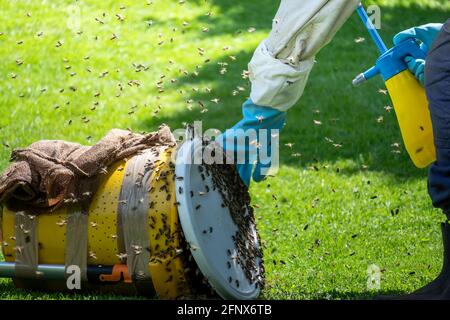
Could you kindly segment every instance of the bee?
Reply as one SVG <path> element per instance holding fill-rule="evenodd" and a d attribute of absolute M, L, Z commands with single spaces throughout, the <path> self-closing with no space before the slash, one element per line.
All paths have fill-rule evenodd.
<path fill-rule="evenodd" d="M 116 254 L 116 255 L 121 261 L 127 258 L 127 254 L 125 253 L 118 253 L 120 254 Z"/>
<path fill-rule="evenodd" d="M 136 255 L 138 255 L 142 253 L 142 246 L 136 245 L 132 245 L 131 247 Z"/>
<path fill-rule="evenodd" d="M 285 146 L 289 147 L 287 148 L 292 148 L 294 145 L 294 143 L 286 143 Z"/>

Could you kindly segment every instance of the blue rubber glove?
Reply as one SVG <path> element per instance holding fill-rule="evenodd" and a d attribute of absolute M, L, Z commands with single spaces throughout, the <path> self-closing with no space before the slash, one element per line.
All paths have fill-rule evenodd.
<path fill-rule="evenodd" d="M 421 49 L 427 54 L 433 42 L 438 34 L 442 28 L 443 24 L 436 23 L 433 23 L 411 28 L 398 33 L 393 40 L 395 46 L 402 42 L 409 39 L 419 40 Z M 409 69 L 415 76 L 423 86 L 425 81 L 424 76 L 425 64 L 425 60 L 421 59 L 417 59 L 411 56 L 405 57 L 405 63 L 407 63 Z"/>
<path fill-rule="evenodd" d="M 285 125 L 286 112 L 282 112 L 270 107 L 264 107 L 256 105 L 249 99 L 242 105 L 243 119 L 216 140 L 222 143 L 223 148 L 228 153 L 233 152 L 236 165 L 241 178 L 248 187 L 252 177 L 255 182 L 259 182 L 265 179 L 265 173 L 272 165 L 270 142 L 271 139 L 278 139 L 278 133 Z M 244 140 L 245 135 L 251 136 L 252 129 L 255 134 L 253 136 L 257 141 L 250 141 L 255 139 L 249 138 Z M 267 135 L 262 137 L 260 129 L 267 129 Z M 262 160 L 261 154 L 267 155 Z M 253 172 L 254 163 L 256 162 L 255 170 Z"/>

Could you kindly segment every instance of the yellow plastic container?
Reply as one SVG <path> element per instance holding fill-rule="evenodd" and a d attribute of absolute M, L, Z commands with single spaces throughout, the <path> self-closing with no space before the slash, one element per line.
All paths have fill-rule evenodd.
<path fill-rule="evenodd" d="M 410 71 L 406 70 L 386 81 L 386 85 L 393 103 L 406 149 L 416 167 L 423 168 L 435 161 L 436 157 L 431 119 L 428 106 L 428 101 L 424 89 Z"/>
<path fill-rule="evenodd" d="M 154 288 L 160 298 L 171 299 L 190 294 L 182 258 L 179 253 L 182 239 L 179 230 L 179 224 L 177 208 L 175 201 L 175 187 L 172 169 L 169 165 L 172 148 L 161 154 L 151 177 L 151 185 L 154 191 L 151 196 L 153 204 L 149 206 L 147 231 L 149 236 L 150 260 L 148 266 L 151 275 Z M 126 267 L 120 259 L 117 238 L 118 199 L 128 162 L 122 161 L 109 168 L 109 173 L 102 181 L 89 207 L 88 224 L 88 265 L 120 266 Z M 67 208 L 62 208 L 54 212 L 38 215 L 38 235 L 39 247 L 38 258 L 39 264 L 52 264 L 65 265 L 66 228 Z M 3 254 L 7 262 L 15 262 L 14 213 L 4 208 L 2 216 L 1 234 L 3 235 Z M 162 234 L 163 218 L 168 232 Z M 167 193 L 161 191 L 162 184 L 166 184 Z M 160 179 L 161 175 L 167 175 L 167 179 Z M 173 195 L 168 202 L 167 194 Z"/>

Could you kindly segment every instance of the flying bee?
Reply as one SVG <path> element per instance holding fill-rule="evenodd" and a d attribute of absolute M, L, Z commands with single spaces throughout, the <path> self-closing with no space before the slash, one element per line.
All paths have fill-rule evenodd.
<path fill-rule="evenodd" d="M 120 253 L 115 255 L 122 261 L 127 258 L 127 254 L 125 253 Z"/>

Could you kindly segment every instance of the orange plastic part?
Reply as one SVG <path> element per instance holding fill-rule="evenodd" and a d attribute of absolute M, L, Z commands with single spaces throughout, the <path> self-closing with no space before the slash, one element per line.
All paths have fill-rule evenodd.
<path fill-rule="evenodd" d="M 123 264 L 117 264 L 113 266 L 112 273 L 110 274 L 101 274 L 100 276 L 100 280 L 104 282 L 118 282 L 122 280 L 123 278 L 123 282 L 128 283 L 132 283 L 131 277 L 129 276 L 128 269 L 127 265 Z"/>

